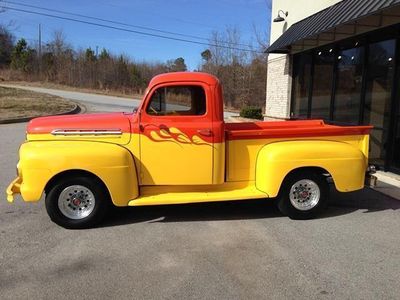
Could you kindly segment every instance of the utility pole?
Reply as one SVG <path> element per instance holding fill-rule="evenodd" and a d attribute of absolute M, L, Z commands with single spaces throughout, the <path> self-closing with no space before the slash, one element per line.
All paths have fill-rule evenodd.
<path fill-rule="evenodd" d="M 38 53 L 39 69 L 39 77 L 41 74 L 41 60 L 42 54 L 41 56 L 42 52 L 41 54 L 42 47 L 41 42 L 41 25 L 39 22 L 38 35 L 38 44 L 39 42 L 38 49 Z"/>
<path fill-rule="evenodd" d="M 98 56 L 98 46 L 96 44 L 96 59 Z"/>
<path fill-rule="evenodd" d="M 38 46 L 38 53 L 40 59 L 41 57 L 41 47 L 42 49 L 41 44 L 41 24 L 39 23 L 38 38 L 39 45 Z"/>

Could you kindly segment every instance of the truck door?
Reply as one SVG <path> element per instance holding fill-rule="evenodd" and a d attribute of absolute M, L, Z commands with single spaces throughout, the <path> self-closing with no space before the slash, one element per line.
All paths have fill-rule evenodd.
<path fill-rule="evenodd" d="M 199 185 L 212 184 L 213 150 L 212 116 L 209 103 L 210 99 L 210 93 L 207 85 L 185 83 L 184 85 L 159 85 L 152 89 L 149 93 L 140 112 L 140 169 L 141 185 Z"/>

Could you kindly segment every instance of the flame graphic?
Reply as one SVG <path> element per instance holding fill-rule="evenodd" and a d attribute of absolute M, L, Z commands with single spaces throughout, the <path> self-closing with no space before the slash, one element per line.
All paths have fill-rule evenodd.
<path fill-rule="evenodd" d="M 163 128 L 157 131 L 154 130 L 150 132 L 150 139 L 156 142 L 173 142 L 179 145 L 182 144 L 187 144 L 204 145 L 211 146 L 212 148 L 212 144 L 209 143 L 204 140 L 197 135 L 193 135 L 191 138 L 177 128 L 173 127 L 172 127 L 165 129 Z"/>

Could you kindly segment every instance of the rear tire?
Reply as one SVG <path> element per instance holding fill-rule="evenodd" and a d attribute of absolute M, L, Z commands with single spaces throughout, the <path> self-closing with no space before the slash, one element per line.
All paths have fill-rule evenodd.
<path fill-rule="evenodd" d="M 105 215 L 110 203 L 110 198 L 108 192 L 102 183 L 97 179 L 85 176 L 58 180 L 52 187 L 46 195 L 45 202 L 47 212 L 51 220 L 55 223 L 67 229 L 80 229 L 92 227 L 99 223 Z"/>
<path fill-rule="evenodd" d="M 314 218 L 322 212 L 326 207 L 328 203 L 329 193 L 329 187 L 326 179 L 322 174 L 306 170 L 308 171 L 300 171 L 289 175 L 283 182 L 280 193 L 279 193 L 277 206 L 281 213 L 288 216 L 292 219 L 309 219 Z"/>

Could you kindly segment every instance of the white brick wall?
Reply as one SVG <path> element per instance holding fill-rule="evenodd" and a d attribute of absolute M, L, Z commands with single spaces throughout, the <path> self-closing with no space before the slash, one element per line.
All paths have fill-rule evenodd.
<path fill-rule="evenodd" d="M 266 101 L 265 120 L 277 120 L 289 118 L 290 112 L 291 86 L 291 63 L 289 55 L 281 55 L 275 58 L 271 57 L 268 61 L 268 70 L 266 94 Z"/>

